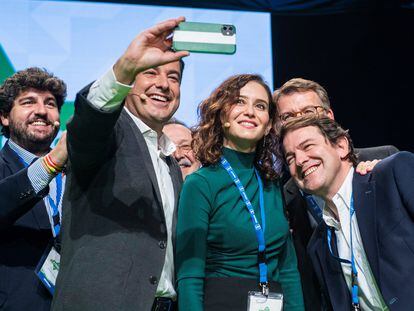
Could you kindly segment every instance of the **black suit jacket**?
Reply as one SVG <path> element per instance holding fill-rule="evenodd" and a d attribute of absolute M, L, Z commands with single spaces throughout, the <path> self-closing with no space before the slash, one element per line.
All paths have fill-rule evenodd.
<path fill-rule="evenodd" d="M 363 176 L 355 173 L 352 181 L 353 189 L 354 207 L 365 252 L 373 274 L 387 306 L 393 311 L 399 311 L 412 310 L 414 291 L 414 193 L 413 189 L 414 181 L 414 154 L 407 152 L 400 152 L 381 161 L 370 174 Z M 327 298 L 329 307 L 336 311 L 350 310 L 351 298 L 339 262 L 330 255 L 327 242 L 326 224 L 322 222 L 317 228 L 308 245 L 308 251 L 324 294 Z M 337 253 L 336 244 L 333 251 Z"/>
<path fill-rule="evenodd" d="M 87 100 L 88 86 L 78 94 L 75 103 L 75 114 L 68 127 L 69 172 L 67 176 L 63 210 L 61 265 L 52 310 L 101 310 L 150 310 L 164 263 L 166 250 L 167 232 L 158 184 L 148 149 L 143 136 L 127 112 L 120 107 L 117 111 L 106 113 L 95 109 Z M 174 186 L 176 203 L 180 189 L 182 177 L 179 167 L 173 158 L 168 157 L 167 161 Z"/>
<path fill-rule="evenodd" d="M 300 272 L 306 310 L 318 310 L 325 309 L 321 296 L 321 292 L 319 284 L 317 280 L 309 257 L 307 253 L 307 246 L 314 230 L 311 225 L 311 220 L 309 216 L 306 202 L 292 178 L 290 178 L 284 186 L 284 195 L 290 226 L 292 230 L 293 239 L 298 261 L 298 270 Z M 358 161 L 364 161 L 384 158 L 399 151 L 393 146 L 381 146 L 379 147 L 365 148 L 356 150 L 358 155 Z"/>
<path fill-rule="evenodd" d="M 15 152 L 6 144 L 0 152 L 0 310 L 49 310 L 52 297 L 35 274 L 35 269 L 52 236 L 48 215 L 42 198 L 47 194 L 48 188 L 36 195 L 34 190 L 27 176 L 27 170 L 21 162 Z"/>

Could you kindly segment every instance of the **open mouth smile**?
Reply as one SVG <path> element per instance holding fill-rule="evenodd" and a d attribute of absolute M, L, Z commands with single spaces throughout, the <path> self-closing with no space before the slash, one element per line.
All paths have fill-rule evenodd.
<path fill-rule="evenodd" d="M 310 167 L 304 171 L 303 170 L 302 177 L 303 178 L 304 178 L 316 171 L 319 167 L 320 164 L 316 165 Z"/>
<path fill-rule="evenodd" d="M 246 128 L 253 128 L 257 127 L 257 124 L 255 122 L 251 121 L 248 121 L 244 120 L 237 123 Z"/>

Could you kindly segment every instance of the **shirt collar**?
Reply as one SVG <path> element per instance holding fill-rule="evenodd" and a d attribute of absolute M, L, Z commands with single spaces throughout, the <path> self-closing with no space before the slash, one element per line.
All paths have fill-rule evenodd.
<path fill-rule="evenodd" d="M 9 146 L 24 162 L 28 165 L 33 162 L 33 160 L 37 158 L 38 157 L 34 154 L 33 154 L 20 146 L 11 139 L 9 139 L 8 142 Z"/>
<path fill-rule="evenodd" d="M 125 106 L 124 108 L 131 117 L 144 137 L 150 141 L 156 148 L 158 150 L 165 156 L 170 156 L 176 149 L 175 144 L 163 133 L 159 138 L 157 132 L 152 129 L 140 119 L 129 111 Z"/>
<path fill-rule="evenodd" d="M 354 171 L 354 167 L 351 167 L 343 183 L 337 193 L 333 196 L 332 200 L 336 207 L 342 204 L 349 210 L 352 193 L 352 183 Z M 323 218 L 326 224 L 335 228 L 339 230 L 340 228 L 340 222 L 336 220 L 331 210 L 325 205 L 322 212 Z"/>

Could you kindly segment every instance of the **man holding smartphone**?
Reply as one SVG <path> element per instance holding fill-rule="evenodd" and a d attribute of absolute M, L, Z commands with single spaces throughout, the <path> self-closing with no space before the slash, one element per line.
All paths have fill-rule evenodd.
<path fill-rule="evenodd" d="M 171 52 L 171 40 L 167 38 L 178 24 L 183 21 L 183 17 L 162 22 L 144 31 L 137 36 L 107 74 L 82 90 L 77 95 L 73 120 L 68 125 L 68 150 L 71 169 L 67 179 L 67 195 L 64 200 L 64 217 L 62 231 L 62 260 L 52 310 L 175 310 L 174 268 L 172 234 L 174 230 L 177 200 L 182 181 L 180 169 L 172 155 L 176 147 L 162 132 L 163 126 L 178 109 L 180 98 L 180 87 L 183 65 L 181 58 L 188 55 L 187 51 Z"/>

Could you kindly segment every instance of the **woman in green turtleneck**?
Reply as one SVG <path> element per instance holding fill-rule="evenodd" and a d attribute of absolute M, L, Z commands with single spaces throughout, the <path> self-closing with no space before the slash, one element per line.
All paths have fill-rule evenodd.
<path fill-rule="evenodd" d="M 200 121 L 194 136 L 194 150 L 203 167 L 187 177 L 182 190 L 179 204 L 176 243 L 176 259 L 179 305 L 179 311 L 218 310 L 246 310 L 248 291 L 259 291 L 258 241 L 250 214 L 233 179 L 221 164 L 221 156 L 226 159 L 239 179 L 251 204 L 258 221 L 263 227 L 263 220 L 261 215 L 259 177 L 263 184 L 263 210 L 265 218 L 264 238 L 266 247 L 267 276 L 271 292 L 284 292 L 284 310 L 303 310 L 303 301 L 295 254 L 283 208 L 282 196 L 277 174 L 274 170 L 275 133 L 274 129 L 275 106 L 271 98 L 271 92 L 260 76 L 245 74 L 231 77 L 222 83 L 199 107 Z"/>

